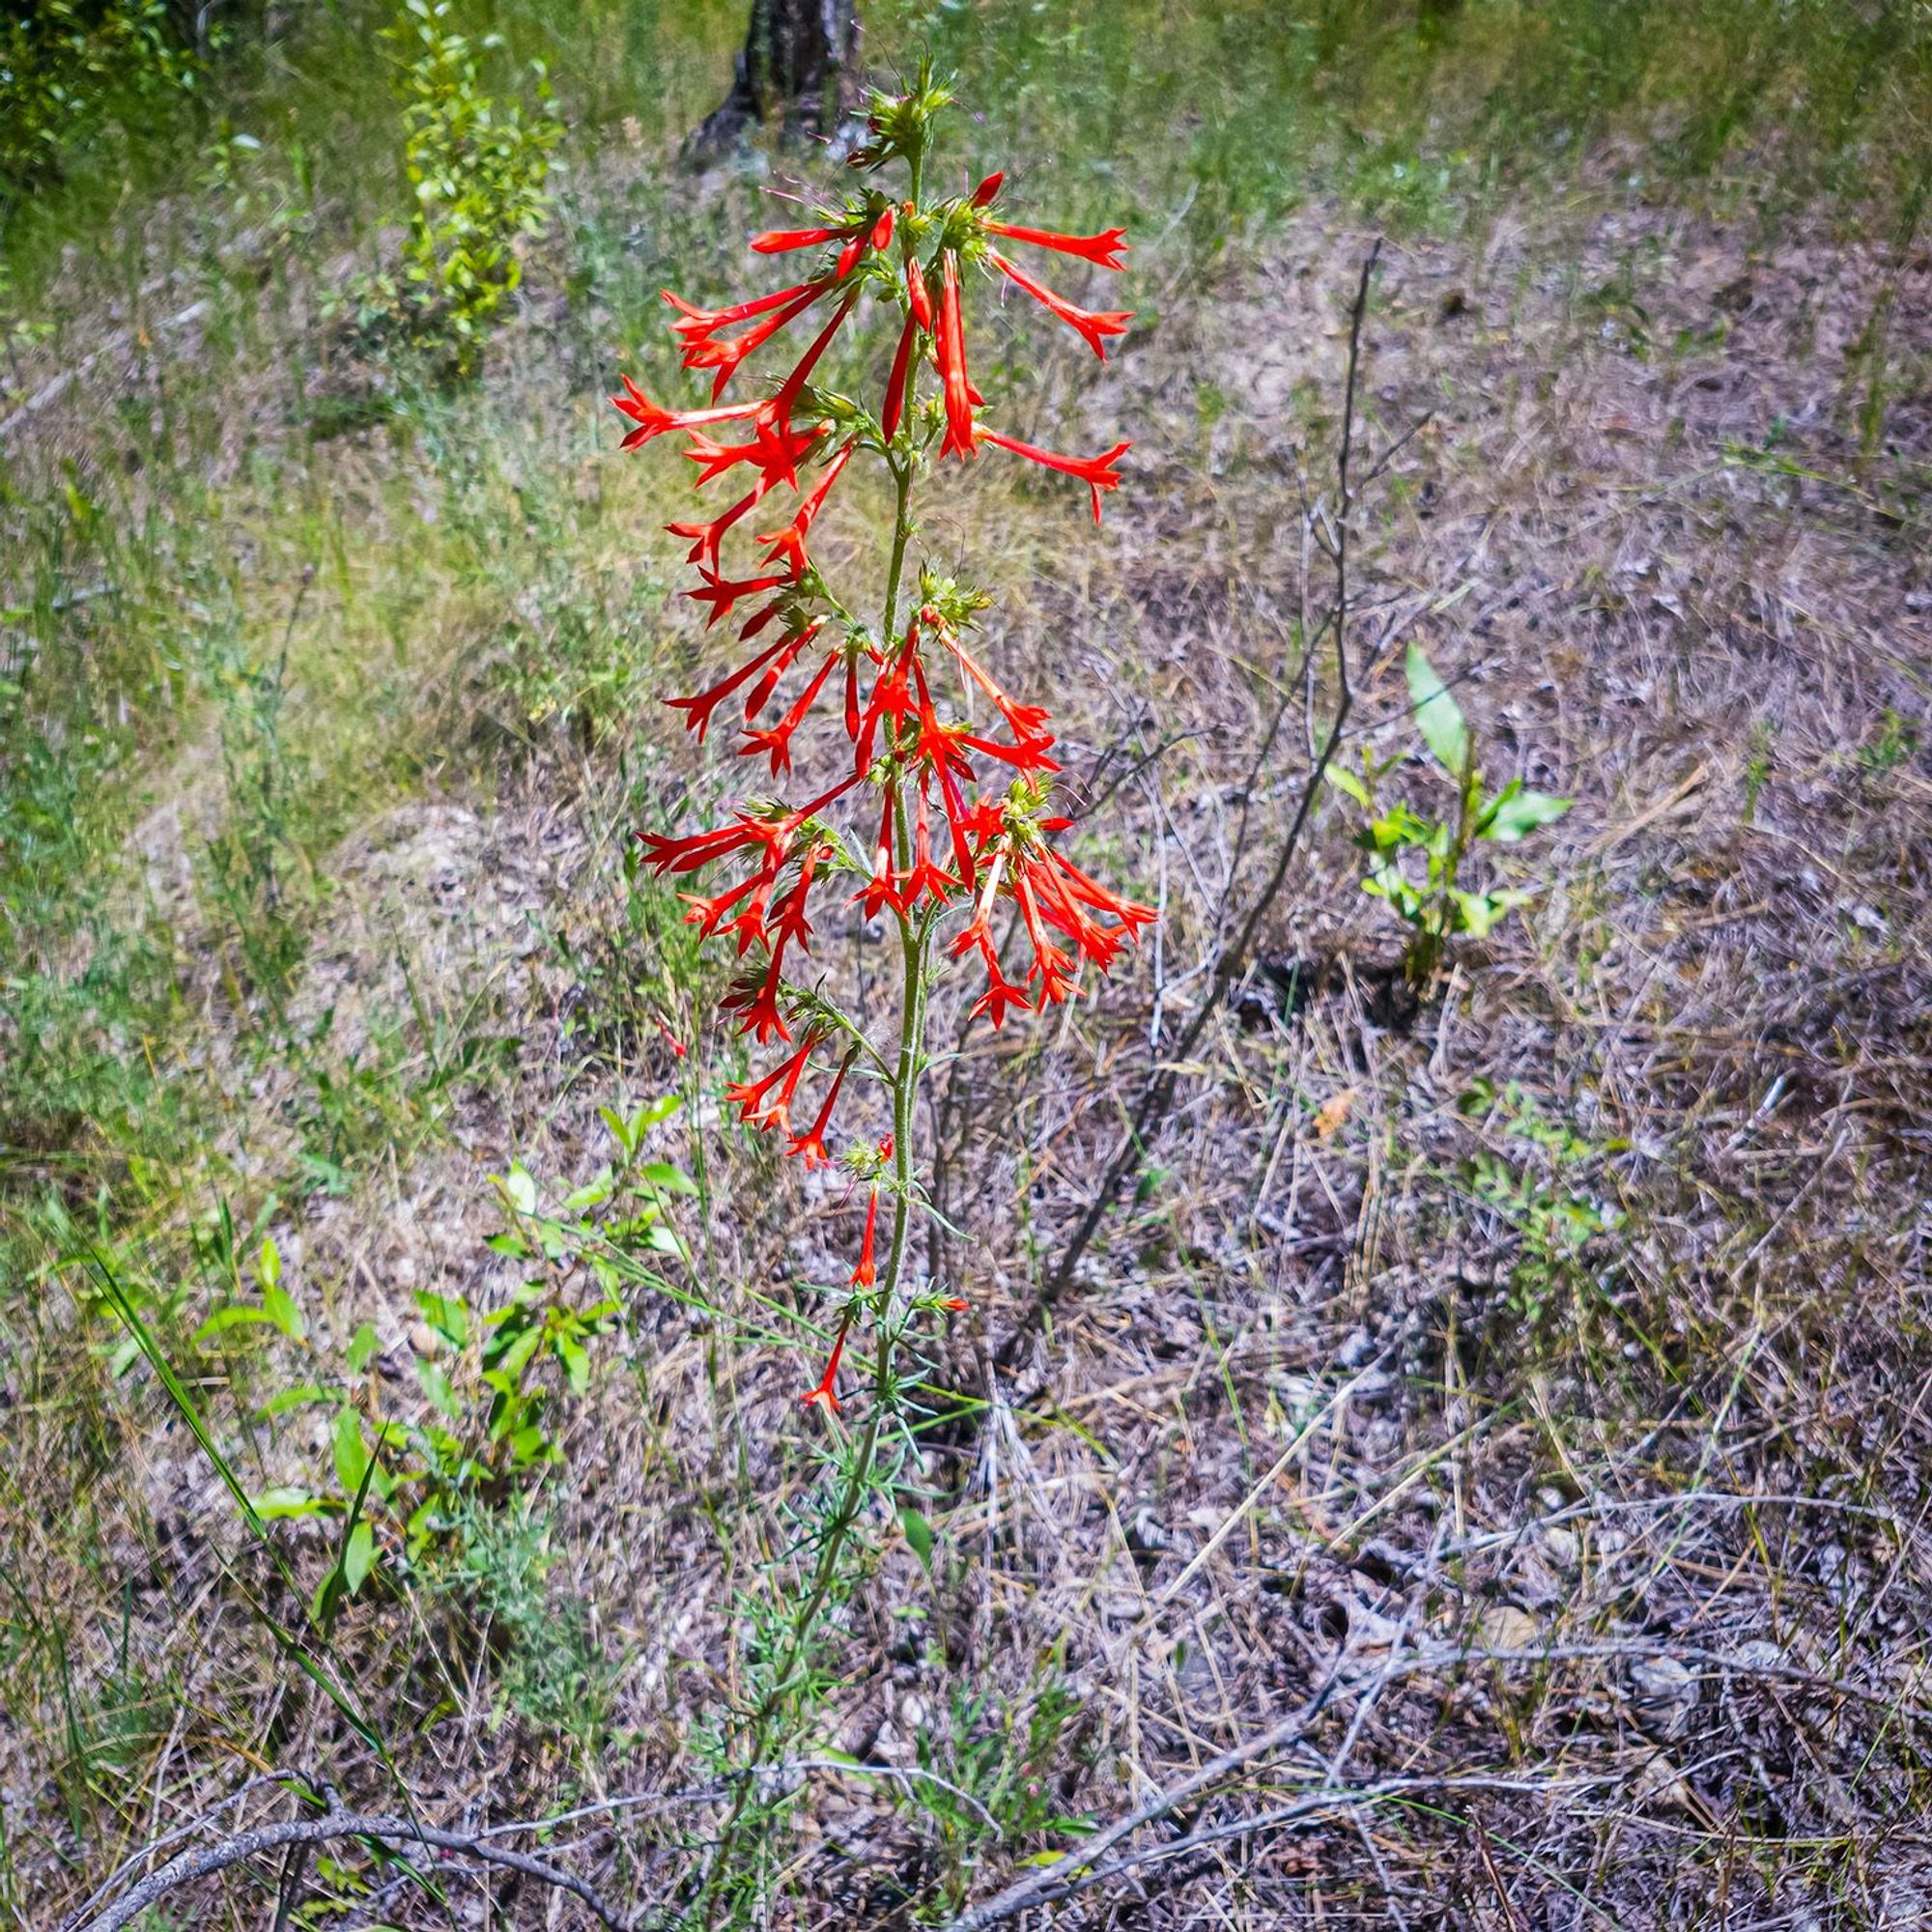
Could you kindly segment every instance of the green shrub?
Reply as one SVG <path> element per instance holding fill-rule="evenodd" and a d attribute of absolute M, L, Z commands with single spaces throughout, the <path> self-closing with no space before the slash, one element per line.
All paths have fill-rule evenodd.
<path fill-rule="evenodd" d="M 537 107 L 527 115 L 520 103 L 497 99 L 482 88 L 481 57 L 502 45 L 500 36 L 467 37 L 449 29 L 447 4 L 406 0 L 404 14 L 386 33 L 410 55 L 397 83 L 404 99 L 405 169 L 414 200 L 400 307 L 413 334 L 443 347 L 456 373 L 472 375 L 491 323 L 521 278 L 518 238 L 541 232 L 550 214 L 554 152 L 564 131 L 541 62 L 533 65 Z"/>

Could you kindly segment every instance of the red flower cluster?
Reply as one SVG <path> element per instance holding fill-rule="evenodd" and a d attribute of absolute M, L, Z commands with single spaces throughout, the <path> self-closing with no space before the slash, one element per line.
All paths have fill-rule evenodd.
<path fill-rule="evenodd" d="M 969 651 L 962 634 L 982 600 L 924 572 L 908 620 L 890 616 L 900 566 L 895 561 L 886 636 L 861 623 L 831 590 L 811 558 L 813 528 L 856 450 L 880 454 L 901 488 L 927 459 L 970 458 L 986 443 L 1089 484 L 1096 522 L 1126 442 L 1090 459 L 1055 454 L 987 427 L 969 369 L 961 282 L 981 262 L 1074 330 L 1100 356 L 1130 317 L 1077 307 L 999 251 L 993 238 L 1119 270 L 1126 247 L 1118 228 L 1083 238 L 1007 224 L 993 214 L 1003 177 L 994 174 L 969 195 L 923 205 L 869 189 L 815 225 L 753 237 L 756 254 L 824 249 L 814 273 L 778 292 L 710 310 L 667 294 L 686 368 L 712 372 L 711 403 L 689 411 L 661 408 L 627 379 L 614 404 L 632 423 L 624 448 L 678 432 L 701 485 L 743 472 L 736 499 L 713 518 L 669 526 L 689 548 L 709 627 L 733 618 L 749 654 L 704 691 L 669 700 L 701 742 L 717 717 L 742 698 L 740 755 L 764 757 L 775 781 L 791 773 L 797 735 L 823 702 L 850 747 L 849 770 L 800 807 L 749 803 L 724 826 L 688 836 L 642 835 L 644 862 L 677 876 L 734 860 L 743 873 L 710 896 L 688 895 L 691 918 L 706 935 L 730 935 L 748 967 L 726 1003 L 761 1045 L 783 1040 L 792 1050 L 772 1072 L 729 1091 L 746 1122 L 788 1135 L 788 1151 L 810 1166 L 827 1161 L 826 1128 L 860 1047 L 858 1029 L 786 975 L 810 946 L 810 895 L 844 872 L 866 919 L 892 917 L 922 941 L 948 907 L 971 906 L 951 952 L 978 955 L 988 982 L 975 1009 L 998 1025 L 1014 1006 L 1036 1011 L 1073 993 L 1082 961 L 1105 970 L 1151 913 L 1115 895 L 1050 847 L 1065 820 L 1046 815 L 1055 744 L 1045 710 L 1011 698 Z M 897 339 L 876 412 L 812 385 L 825 354 L 867 296 L 896 310 Z M 747 359 L 791 326 L 824 317 L 784 378 L 756 400 L 723 400 Z M 796 497 L 789 518 L 753 535 L 754 561 L 727 566 L 724 542 L 777 490 Z M 866 842 L 844 837 L 827 814 L 850 794 L 869 787 Z M 994 920 L 1004 903 L 1032 956 L 1023 973 L 1007 968 Z M 810 1067 L 823 1058 L 832 1071 L 807 1127 L 792 1116 Z M 878 1190 L 874 1178 L 854 1289 L 869 1288 Z M 934 393 L 920 398 L 920 372 L 931 368 Z M 871 167 L 893 150 L 854 157 Z"/>

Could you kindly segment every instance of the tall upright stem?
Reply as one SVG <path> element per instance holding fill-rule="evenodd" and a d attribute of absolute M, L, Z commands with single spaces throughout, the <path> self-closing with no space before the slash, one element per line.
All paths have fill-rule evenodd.
<path fill-rule="evenodd" d="M 894 540 L 889 566 L 882 627 L 882 643 L 889 649 L 895 636 L 897 610 L 906 552 L 912 531 L 911 490 L 914 463 L 909 459 L 904 466 L 890 457 L 896 486 L 896 498 Z M 908 373 L 908 404 L 915 378 Z"/>
<path fill-rule="evenodd" d="M 713 1924 L 743 1826 L 743 1814 L 752 1793 L 752 1775 L 771 1749 L 816 1624 L 833 1592 L 838 1561 L 872 1483 L 882 1434 L 894 1397 L 895 1306 L 909 1249 L 915 1179 L 914 1139 L 919 1083 L 923 1071 L 926 969 L 932 922 L 902 913 L 898 918 L 901 968 L 898 1049 L 891 1081 L 893 1122 L 893 1221 L 885 1265 L 869 1297 L 876 1335 L 868 1412 L 834 1513 L 825 1525 L 810 1587 L 789 1624 L 782 1663 L 749 1719 L 750 1740 L 743 1776 L 725 1818 L 707 1881 L 704 1923 Z M 889 459 L 896 486 L 894 538 L 885 591 L 882 645 L 890 651 L 895 628 L 905 559 L 913 526 L 911 491 L 918 458 Z M 896 834 L 902 846 L 909 842 L 902 806 Z"/>

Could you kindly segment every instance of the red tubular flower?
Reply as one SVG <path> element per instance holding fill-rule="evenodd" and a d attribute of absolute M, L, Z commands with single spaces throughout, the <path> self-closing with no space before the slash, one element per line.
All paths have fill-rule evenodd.
<path fill-rule="evenodd" d="M 971 458 L 975 447 L 972 394 L 967 375 L 955 252 L 949 250 L 942 255 L 943 285 L 938 321 L 937 341 L 938 361 L 944 386 L 947 425 L 941 454 Z"/>
<path fill-rule="evenodd" d="M 683 838 L 639 833 L 636 836 L 644 852 L 644 863 L 660 874 L 683 874 L 754 845 L 766 845 L 770 840 L 772 829 L 766 822 L 741 818 L 732 824 Z"/>
<path fill-rule="evenodd" d="M 812 878 L 816 866 L 831 855 L 833 847 L 813 841 L 805 851 L 798 879 L 777 907 L 772 929 L 774 947 L 781 952 L 788 945 L 794 943 L 809 951 L 811 928 L 807 916 Z"/>
<path fill-rule="evenodd" d="M 784 611 L 784 598 L 781 596 L 764 606 L 741 626 L 739 633 L 739 641 L 747 641 L 760 634 Z"/>
<path fill-rule="evenodd" d="M 813 306 L 832 284 L 829 280 L 805 284 L 784 293 L 792 298 L 760 317 L 753 326 L 735 336 L 720 337 L 713 332 L 720 326 L 711 314 L 690 310 L 674 327 L 685 333 L 684 364 L 687 368 L 714 370 L 714 401 L 745 359 L 788 324 Z"/>
<path fill-rule="evenodd" d="M 982 179 L 976 188 L 969 204 L 976 209 L 982 209 L 988 206 L 996 199 L 1004 181 L 1004 171 L 998 171 Z"/>
<path fill-rule="evenodd" d="M 1113 228 L 1092 236 L 1080 237 L 1009 224 L 988 218 L 982 223 L 986 232 L 1010 240 L 1022 242 L 1084 259 L 1106 269 L 1117 270 L 1123 267 L 1123 257 L 1127 249 L 1122 229 Z"/>
<path fill-rule="evenodd" d="M 931 300 L 917 258 L 908 257 L 905 267 L 905 275 L 910 312 L 920 328 L 929 332 L 933 328 L 934 315 Z"/>
<path fill-rule="evenodd" d="M 939 904 L 944 905 L 958 889 L 959 882 L 932 862 L 927 794 L 923 785 L 918 796 L 915 826 L 914 864 L 900 883 L 899 895 L 902 909 L 909 910 L 923 893 Z"/>
<path fill-rule="evenodd" d="M 801 826 L 834 803 L 859 781 L 848 777 L 807 804 L 778 817 L 761 817 L 742 810 L 732 824 L 685 838 L 641 834 L 635 835 L 645 851 L 645 862 L 659 874 L 687 872 L 755 844 L 769 853 L 784 853 Z"/>
<path fill-rule="evenodd" d="M 686 338 L 706 335 L 768 314 L 786 305 L 805 293 L 818 291 L 824 284 L 816 281 L 792 286 L 718 309 L 709 310 L 698 308 L 668 289 L 660 291 L 661 298 L 677 312 L 679 319 L 671 325 L 673 331 Z"/>
<path fill-rule="evenodd" d="M 633 449 L 660 435 L 675 431 L 690 432 L 726 421 L 743 420 L 756 415 L 763 405 L 748 403 L 685 412 L 667 411 L 650 401 L 627 375 L 623 379 L 625 393 L 609 399 L 618 411 L 639 425 L 626 436 L 619 447 Z"/>
<path fill-rule="evenodd" d="M 949 763 L 942 762 L 936 767 L 946 809 L 959 882 L 964 889 L 971 890 L 976 882 L 975 859 L 965 829 L 964 804 L 953 770 Z"/>
<path fill-rule="evenodd" d="M 753 755 L 761 752 L 769 754 L 772 774 L 775 778 L 790 771 L 790 740 L 816 699 L 835 665 L 835 657 L 828 655 L 819 669 L 789 711 L 775 725 L 748 732 L 739 750 L 740 755 Z"/>
<path fill-rule="evenodd" d="M 904 324 L 888 381 L 881 416 L 881 428 L 888 441 L 896 435 L 902 414 L 913 350 L 919 333 L 919 326 L 916 316 L 909 313 Z"/>
<path fill-rule="evenodd" d="M 893 855 L 898 794 L 897 780 L 889 780 L 882 789 L 881 825 L 872 855 L 872 872 L 867 884 L 856 896 L 866 920 L 876 919 L 887 906 L 900 916 L 907 908 L 899 894 L 895 880 Z"/>
<path fill-rule="evenodd" d="M 1030 740 L 1010 745 L 961 730 L 954 733 L 954 742 L 960 747 L 1002 761 L 1026 776 L 1044 777 L 1058 773 L 1062 768 L 1047 753 L 1052 740 Z"/>
<path fill-rule="evenodd" d="M 800 505 L 791 523 L 780 531 L 759 535 L 756 540 L 767 548 L 766 566 L 776 564 L 782 558 L 788 573 L 794 580 L 803 577 L 809 563 L 804 543 L 811 526 L 850 457 L 855 444 L 849 440 L 832 460 L 816 489 Z"/>
<path fill-rule="evenodd" d="M 1096 882 L 1058 852 L 1049 851 L 1050 862 L 1065 882 L 1065 890 L 1069 897 L 1117 919 L 1132 932 L 1154 922 L 1157 916 L 1152 909 L 1124 900 Z"/>
<path fill-rule="evenodd" d="M 1041 1002 L 1065 996 L 1053 988 L 1058 978 L 1071 976 L 1072 960 L 1044 938 L 1041 922 L 1058 929 L 1073 942 L 1078 953 L 1104 971 L 1109 969 L 1123 944 L 1154 917 L 1151 912 L 1108 893 L 1063 857 L 1042 845 L 1015 857 L 1013 888 L 1037 956 L 1037 970 L 1042 978 Z M 1103 911 L 1120 923 L 1103 926 L 1089 909 Z"/>
<path fill-rule="evenodd" d="M 1022 1011 L 1032 1011 L 1032 1003 L 1024 988 L 1015 985 L 1005 980 L 996 959 L 988 964 L 988 987 L 970 1010 L 969 1018 L 987 1017 L 996 1030 L 1001 1026 L 1009 1009 L 1016 1008 Z"/>
<path fill-rule="evenodd" d="M 784 675 L 808 644 L 822 631 L 825 619 L 814 619 L 802 630 L 781 639 L 776 659 L 769 663 L 762 675 L 747 696 L 743 718 L 748 725 L 757 717 Z"/>
<path fill-rule="evenodd" d="M 696 486 L 700 488 L 736 464 L 752 464 L 758 471 L 765 487 L 798 488 L 797 464 L 827 432 L 827 425 L 818 425 L 806 432 L 795 432 L 753 418 L 753 441 L 726 445 L 697 432 L 690 432 L 686 456 L 701 468 Z"/>
<path fill-rule="evenodd" d="M 753 875 L 733 888 L 709 897 L 693 894 L 681 895 L 691 909 L 685 916 L 685 923 L 698 924 L 703 937 L 713 937 L 735 906 L 761 886 L 761 875 Z"/>
<path fill-rule="evenodd" d="M 993 702 L 1020 743 L 1037 745 L 1042 751 L 1053 744 L 1053 735 L 1044 728 L 1050 722 L 1050 714 L 1042 707 L 1018 704 L 1006 694 L 963 647 L 951 626 L 940 626 L 938 631 L 942 640 L 967 676 Z"/>
<path fill-rule="evenodd" d="M 995 798 L 981 796 L 965 815 L 964 829 L 977 849 L 983 849 L 999 837 L 1006 825 L 1003 804 Z"/>
<path fill-rule="evenodd" d="M 868 1289 L 875 1285 L 875 1236 L 879 1196 L 878 1188 L 875 1183 L 869 1191 L 867 1210 L 860 1257 L 847 1286 Z"/>
<path fill-rule="evenodd" d="M 793 1134 L 786 1150 L 787 1155 L 800 1158 L 806 1170 L 830 1165 L 830 1157 L 825 1147 L 823 1137 L 847 1074 L 859 1052 L 855 1046 L 840 1064 L 811 1126 L 803 1134 Z"/>
<path fill-rule="evenodd" d="M 857 298 L 856 292 L 846 298 L 807 351 L 771 401 L 779 421 L 788 422 L 790 411 L 809 380 L 812 371 L 838 329 L 850 314 Z"/>
<path fill-rule="evenodd" d="M 841 1319 L 830 1358 L 820 1383 L 800 1398 L 806 1406 L 820 1405 L 833 1414 L 838 1412 L 840 1407 L 834 1386 L 850 1321 L 849 1306 Z"/>
<path fill-rule="evenodd" d="M 767 1131 L 789 1126 L 788 1110 L 811 1056 L 823 1039 L 822 1033 L 809 1033 L 798 1049 L 759 1081 L 743 1083 L 726 1088 L 725 1104 L 739 1106 L 742 1122 Z"/>
<path fill-rule="evenodd" d="M 819 227 L 798 230 L 767 231 L 752 238 L 749 244 L 753 252 L 770 255 L 819 245 L 843 237 L 847 231 L 842 228 Z"/>
<path fill-rule="evenodd" d="M 856 745 L 861 727 L 861 717 L 858 683 L 858 653 L 856 649 L 848 649 L 846 656 L 846 672 L 844 692 L 844 724 L 848 738 Z"/>
<path fill-rule="evenodd" d="M 1121 480 L 1120 471 L 1112 467 L 1132 445 L 1124 440 L 1099 457 L 1088 459 L 1071 458 L 1054 453 L 980 426 L 976 433 L 980 440 L 986 441 L 1049 469 L 1077 477 L 1089 484 L 1092 494 L 1094 516 L 1097 525 L 1101 519 L 1100 493 L 1117 488 Z"/>
<path fill-rule="evenodd" d="M 755 489 L 718 517 L 708 522 L 677 523 L 666 526 L 667 533 L 693 540 L 693 548 L 686 557 L 688 562 L 698 564 L 705 572 L 716 575 L 720 562 L 720 545 L 724 534 L 761 500 L 766 487 L 762 481 Z"/>
<path fill-rule="evenodd" d="M 696 730 L 700 744 L 704 741 L 711 716 L 721 703 L 798 639 L 783 638 L 716 685 L 696 696 L 666 699 L 668 706 L 686 712 L 686 727 Z"/>
<path fill-rule="evenodd" d="M 710 570 L 700 570 L 705 582 L 698 587 L 683 594 L 711 608 L 705 628 L 710 628 L 730 612 L 737 603 L 759 592 L 787 583 L 790 580 L 786 574 L 771 574 L 749 580 L 725 581 Z"/>
<path fill-rule="evenodd" d="M 855 744 L 855 776 L 862 777 L 871 769 L 877 725 L 882 719 L 889 720 L 895 729 L 913 706 L 908 681 L 919 621 L 915 615 L 904 647 L 874 682 L 871 701 L 867 704 Z"/>
<path fill-rule="evenodd" d="M 1065 1000 L 1072 989 L 1075 959 L 1052 942 L 1046 931 L 1039 912 L 1029 868 L 1016 866 L 1012 890 L 1020 908 L 1023 923 L 1036 957 L 1027 977 L 1037 983 L 1036 1007 L 1038 1010 Z"/>
<path fill-rule="evenodd" d="M 889 247 L 895 225 L 895 211 L 889 205 L 878 217 L 873 226 L 869 239 L 869 248 L 875 252 L 882 252 Z"/>
<path fill-rule="evenodd" d="M 740 1032 L 752 1034 L 759 1044 L 768 1044 L 775 1038 L 791 1039 L 791 1032 L 778 1004 L 782 982 L 782 951 L 774 951 L 762 975 L 754 975 L 728 989 L 720 1002 L 724 1009 L 741 1014 Z"/>
<path fill-rule="evenodd" d="M 1105 360 L 1104 339 L 1123 334 L 1132 317 L 1128 312 L 1093 312 L 1082 309 L 1035 280 L 996 250 L 987 249 L 987 258 L 1012 282 L 1082 336 L 1099 359 Z"/>

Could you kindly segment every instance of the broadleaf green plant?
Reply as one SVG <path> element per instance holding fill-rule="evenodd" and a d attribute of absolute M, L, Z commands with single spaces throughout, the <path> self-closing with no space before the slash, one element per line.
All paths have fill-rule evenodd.
<path fill-rule="evenodd" d="M 1467 720 L 1419 645 L 1409 644 L 1405 668 L 1415 724 L 1429 753 L 1455 788 L 1455 810 L 1442 818 L 1430 817 L 1404 799 L 1382 803 L 1382 781 L 1405 754 L 1378 759 L 1365 747 L 1359 771 L 1331 765 L 1325 779 L 1368 814 L 1355 841 L 1370 860 L 1362 890 L 1384 899 L 1410 929 L 1404 968 L 1410 985 L 1425 989 L 1436 980 L 1449 940 L 1459 934 L 1482 939 L 1531 895 L 1523 889 L 1498 886 L 1473 889 L 1464 883 L 1466 863 L 1479 843 L 1515 844 L 1563 816 L 1573 801 L 1527 789 L 1514 778 L 1493 793 L 1488 792 Z"/>
<path fill-rule="evenodd" d="M 564 128 L 541 62 L 532 65 L 535 108 L 491 95 L 484 87 L 483 61 L 503 45 L 500 35 L 466 36 L 451 29 L 448 0 L 405 0 L 402 14 L 384 33 L 410 55 L 396 81 L 403 99 L 404 166 L 414 203 L 404 256 L 404 291 L 379 278 L 365 288 L 362 307 L 365 324 L 399 319 L 421 345 L 440 351 L 458 377 L 474 376 L 491 326 L 523 276 L 518 242 L 544 230 L 552 208 L 551 183 Z"/>
<path fill-rule="evenodd" d="M 277 1484 L 249 1498 L 258 1518 L 334 1522 L 336 1557 L 313 1593 L 315 1615 L 325 1624 L 385 1568 L 405 1577 L 432 1551 L 461 1544 L 479 1514 L 526 1492 L 565 1457 L 559 1428 L 562 1404 L 589 1393 L 594 1347 L 621 1324 L 626 1287 L 666 1288 L 646 1257 L 684 1257 L 684 1247 L 667 1217 L 672 1200 L 695 1189 L 672 1163 L 643 1158 L 645 1137 L 679 1105 L 673 1097 L 626 1115 L 603 1110 L 618 1157 L 549 1210 L 535 1178 L 519 1162 L 494 1183 L 509 1221 L 487 1244 L 524 1274 L 497 1306 L 481 1309 L 461 1294 L 418 1288 L 409 1344 L 413 1377 L 428 1406 L 414 1417 L 381 1412 L 372 1391 L 382 1343 L 366 1320 L 340 1345 L 308 1321 L 282 1282 L 281 1258 L 272 1237 L 264 1237 L 253 1267 L 255 1294 L 227 1300 L 211 1313 L 195 1339 L 202 1348 L 222 1340 L 258 1358 L 258 1375 L 276 1378 L 288 1356 L 267 1357 L 275 1336 L 296 1350 L 298 1372 L 281 1378 L 258 1406 L 264 1421 L 305 1409 L 329 1413 L 327 1466 L 300 1482 Z"/>

